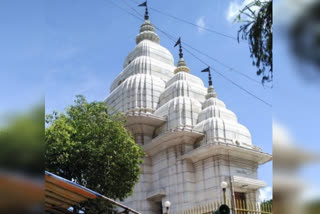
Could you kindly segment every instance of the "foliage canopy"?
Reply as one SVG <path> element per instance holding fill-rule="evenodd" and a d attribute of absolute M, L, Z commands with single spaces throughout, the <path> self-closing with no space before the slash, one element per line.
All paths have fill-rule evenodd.
<path fill-rule="evenodd" d="M 240 12 L 237 18 L 238 21 L 243 23 L 240 28 L 238 32 L 238 42 L 240 39 L 248 40 L 253 65 L 257 67 L 257 75 L 262 76 L 262 84 L 266 81 L 269 82 L 273 80 L 272 45 L 273 36 L 272 25 L 272 0 L 254 0 L 244 7 Z M 242 16 L 247 17 L 243 20 Z"/>
<path fill-rule="evenodd" d="M 65 113 L 59 113 L 55 112 L 46 116 L 45 143 L 45 168 L 49 171 L 100 193 L 110 198 L 122 200 L 132 193 L 133 188 L 139 177 L 140 171 L 139 164 L 141 164 L 144 154 L 141 148 L 134 141 L 131 135 L 124 127 L 125 117 L 119 113 L 112 115 L 108 114 L 108 107 L 102 102 L 94 102 L 88 103 L 83 96 L 77 95 L 75 103 L 67 108 Z"/>
<path fill-rule="evenodd" d="M 43 158 L 44 122 L 44 104 L 38 104 L 25 112 L 16 114 L 12 113 L 9 113 L 7 126 L 0 126 L 0 168 L 3 169 L 16 172 L 22 172 L 27 174 L 36 176 L 43 175 L 43 168 L 44 170 L 43 162 L 44 162 Z"/>

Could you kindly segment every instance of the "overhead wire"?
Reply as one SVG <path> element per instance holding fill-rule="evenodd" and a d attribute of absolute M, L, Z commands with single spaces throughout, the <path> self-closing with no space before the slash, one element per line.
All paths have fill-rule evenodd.
<path fill-rule="evenodd" d="M 215 30 L 205 27 L 202 26 L 191 22 L 187 20 L 183 19 L 173 15 L 159 10 L 155 8 L 149 6 L 148 8 L 158 13 L 163 15 L 174 19 L 185 23 L 193 26 L 207 31 L 233 40 L 238 41 L 238 39 L 237 38 L 230 35 L 225 34 Z M 135 0 L 130 0 L 132 1 L 137 4 L 139 3 Z"/>
<path fill-rule="evenodd" d="M 126 2 L 126 0 L 122 0 L 124 4 L 135 12 L 140 16 L 142 16 L 142 14 L 133 7 Z"/>
<path fill-rule="evenodd" d="M 230 71 L 242 76 L 248 79 L 249 80 L 254 82 L 258 84 L 261 84 L 261 82 L 256 80 L 253 78 L 238 70 L 233 67 L 227 65 L 216 58 L 213 57 L 193 47 L 189 44 L 185 42 L 184 43 L 185 45 L 204 56 L 208 57 L 209 58 L 226 68 Z M 224 34 L 217 31 L 216 31 L 206 28 L 203 27 L 190 22 L 174 16 L 170 14 L 165 13 L 154 8 L 150 7 L 149 8 L 157 12 L 170 17 L 174 18 L 179 21 L 187 23 L 200 28 L 203 29 L 213 32 L 217 33 L 217 34 L 225 36 L 237 40 L 237 38 L 230 36 Z M 131 6 L 125 1 L 127 0 L 123 0 L 124 3 L 133 10 L 137 12 L 137 10 Z M 265 87 L 270 89 L 271 87 L 267 85 L 262 85 Z M 134 0 L 131 0 L 134 2 L 138 4 L 138 2 Z"/>
<path fill-rule="evenodd" d="M 205 53 L 204 52 L 197 49 L 193 47 L 187 43 L 184 42 L 184 44 L 188 47 L 192 49 L 200 54 L 209 58 L 226 68 L 230 71 L 242 76 L 253 82 L 257 83 L 257 84 L 261 85 L 261 82 L 256 80 L 253 78 L 249 76 L 244 73 L 233 67 L 229 66 L 221 61 Z M 270 89 L 271 87 L 267 85 L 262 85 Z"/>
<path fill-rule="evenodd" d="M 263 103 L 268 106 L 271 107 L 272 107 L 272 105 L 252 93 L 238 84 L 232 80 L 215 69 L 212 69 L 223 78 L 228 81 L 232 84 L 245 92 Z M 108 0 L 108 1 L 118 8 L 126 12 L 136 18 L 140 20 L 144 20 L 144 19 L 134 14 L 120 6 L 116 4 L 111 0 Z M 175 37 L 164 31 L 158 27 L 154 25 L 154 27 L 162 33 L 169 39 L 174 42 L 176 42 Z M 207 66 L 213 67 L 208 64 L 203 60 L 186 48 L 184 48 L 188 53 Z M 127 5 L 129 8 L 133 9 L 132 7 Z M 136 12 L 141 15 L 137 10 Z"/>
<path fill-rule="evenodd" d="M 206 30 L 209 32 L 225 37 L 229 39 L 231 39 L 237 41 L 239 40 L 236 37 L 230 36 L 226 34 L 222 33 L 219 32 L 206 27 L 201 26 L 197 24 L 191 22 L 180 18 L 167 13 L 163 12 L 152 7 L 148 7 L 152 10 L 156 12 L 166 16 L 188 24 L 201 29 Z"/>

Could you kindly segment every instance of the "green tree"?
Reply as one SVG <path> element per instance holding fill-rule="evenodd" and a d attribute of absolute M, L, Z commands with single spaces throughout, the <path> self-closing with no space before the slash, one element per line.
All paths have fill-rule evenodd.
<path fill-rule="evenodd" d="M 269 200 L 264 201 L 260 204 L 262 205 L 260 206 L 262 211 L 266 211 L 270 212 L 272 208 L 273 203 L 273 199 L 271 199 Z"/>
<path fill-rule="evenodd" d="M 250 56 L 253 60 L 253 64 L 257 69 L 257 75 L 262 77 L 262 83 L 269 82 L 273 80 L 273 73 L 272 50 L 273 45 L 272 42 L 273 37 L 272 24 L 272 0 L 254 0 L 244 7 L 240 12 L 236 20 L 237 21 L 244 24 L 241 25 L 238 34 L 238 42 L 240 39 L 247 40 L 249 44 Z"/>
<path fill-rule="evenodd" d="M 7 112 L 7 122 L 6 126 L 2 125 L 0 128 L 0 169 L 4 169 L 15 172 L 24 173 L 35 176 L 43 175 L 44 163 L 43 156 L 44 148 L 43 144 L 44 136 L 44 104 L 39 104 L 24 112 L 15 113 L 11 112 Z"/>
<path fill-rule="evenodd" d="M 309 73 L 309 69 L 304 65 L 311 65 L 312 71 L 320 72 L 320 36 L 319 32 L 320 12 L 320 1 L 307 1 L 303 4 L 304 6 L 303 12 L 298 13 L 293 17 L 292 22 L 289 26 L 289 30 L 288 32 L 291 49 L 299 61 L 303 63 L 302 66 L 303 66 L 300 70 L 305 74 L 313 74 L 313 72 Z M 316 80 L 320 80 L 317 77 Z M 313 75 L 310 76 L 313 78 Z"/>
<path fill-rule="evenodd" d="M 46 120 L 47 126 L 45 132 L 45 168 L 49 171 L 100 193 L 110 198 L 123 200 L 132 193 L 134 185 L 138 181 L 140 173 L 139 163 L 141 165 L 144 154 L 141 147 L 134 143 L 134 139 L 124 127 L 125 117 L 119 113 L 112 115 L 108 114 L 108 107 L 102 102 L 94 102 L 88 103 L 83 96 L 78 95 L 74 104 L 70 106 L 66 109 L 66 113 L 59 113 L 55 112 L 46 116 Z M 96 209 L 94 213 L 100 213 Z"/>
<path fill-rule="evenodd" d="M 304 213 L 311 214 L 316 214 L 320 213 L 320 200 L 318 199 L 316 200 L 312 200 L 306 203 L 305 206 L 306 212 Z"/>

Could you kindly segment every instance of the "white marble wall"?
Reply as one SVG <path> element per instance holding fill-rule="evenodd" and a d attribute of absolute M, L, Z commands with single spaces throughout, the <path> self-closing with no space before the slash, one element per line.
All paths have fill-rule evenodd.
<path fill-rule="evenodd" d="M 179 211 L 216 200 L 222 200 L 223 196 L 220 186 L 221 181 L 229 181 L 232 176 L 241 176 L 246 178 L 257 179 L 257 170 L 258 164 L 247 159 L 223 155 L 217 155 L 209 157 L 199 156 L 197 163 L 182 157 L 197 147 L 221 142 L 239 146 L 245 149 L 252 149 L 251 136 L 249 130 L 238 122 L 236 115 L 231 111 L 227 109 L 224 103 L 218 99 L 213 87 L 209 87 L 208 92 L 200 78 L 192 75 L 182 59 L 178 62 L 185 67 L 175 68 L 172 55 L 167 49 L 159 45 L 159 39 L 149 21 L 145 21 L 141 28 L 136 40 L 137 46 L 127 57 L 123 65 L 123 70 L 112 83 L 109 97 L 105 98 L 105 103 L 115 111 L 119 111 L 128 114 L 133 112 L 142 118 L 135 126 L 135 119 L 131 119 L 131 123 L 129 129 L 135 137 L 136 143 L 145 147 L 156 137 L 161 137 L 180 129 L 184 129 L 187 133 L 198 133 L 197 137 L 184 136 L 168 140 L 157 140 L 162 143 L 153 148 L 153 153 L 147 154 L 141 167 L 141 173 L 139 181 L 135 186 L 133 195 L 125 200 L 126 205 L 144 214 L 161 214 L 160 207 L 167 199 L 171 202 L 171 214 Z M 160 127 L 147 120 L 146 115 L 152 115 L 159 118 L 165 118 L 166 122 Z M 257 190 L 236 189 L 239 191 L 247 191 L 247 199 L 257 199 Z M 227 191 L 227 198 L 231 199 L 230 187 Z M 201 139 L 201 133 L 205 134 Z"/>

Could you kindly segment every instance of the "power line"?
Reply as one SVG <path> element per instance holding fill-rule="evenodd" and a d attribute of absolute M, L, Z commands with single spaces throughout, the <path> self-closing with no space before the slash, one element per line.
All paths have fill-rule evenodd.
<path fill-rule="evenodd" d="M 214 70 L 215 72 L 224 78 L 229 81 L 234 85 L 241 89 L 255 98 L 259 100 L 265 104 L 270 107 L 271 107 L 273 106 L 269 103 L 260 98 L 249 91 L 236 83 L 229 78 L 224 75 L 216 70 Z"/>
<path fill-rule="evenodd" d="M 259 84 L 260 86 L 261 82 L 258 81 L 243 73 L 239 71 L 234 68 L 227 65 L 215 58 L 193 47 L 187 43 L 185 42 L 183 42 L 185 46 L 186 46 L 203 55 L 215 61 L 221 65 L 227 68 L 232 71 L 233 71 L 237 74 L 241 75 L 249 80 Z M 154 27 L 165 35 L 171 40 L 174 42 L 176 41 L 173 36 L 168 34 L 159 28 L 154 25 Z M 184 48 L 186 51 L 203 63 L 206 64 L 203 60 L 200 59 L 196 56 L 190 51 L 189 51 L 185 48 Z M 265 87 L 270 88 L 269 86 L 265 86 Z"/>
<path fill-rule="evenodd" d="M 144 20 L 144 19 L 128 11 L 122 7 L 116 4 L 111 0 L 105 0 L 105 2 L 108 2 L 115 6 L 119 9 L 122 10 L 132 16 L 138 19 L 139 20 Z M 138 15 L 142 15 L 140 13 L 136 11 L 138 13 L 140 14 Z"/>
<path fill-rule="evenodd" d="M 259 84 L 260 86 L 261 82 L 258 81 L 234 68 L 230 66 L 229 66 L 217 59 L 199 50 L 184 42 L 184 44 L 188 47 L 201 54 L 204 56 L 208 57 L 209 58 L 226 68 L 230 70 L 228 71 L 234 71 L 235 73 L 240 75 L 248 79 L 249 80 Z M 270 88 L 269 86 L 265 86 L 265 87 Z"/>
<path fill-rule="evenodd" d="M 216 69 L 213 70 L 223 78 L 231 83 L 235 86 L 242 90 L 253 97 L 267 105 L 267 106 L 271 107 L 273 106 L 269 103 L 260 98 L 249 91 L 233 81 L 232 80 L 216 70 Z M 143 19 L 130 12 L 116 4 L 110 0 L 109 2 L 113 4 L 115 6 L 131 15 L 136 18 L 140 20 L 144 20 Z M 162 33 L 168 38 L 172 41 L 175 42 L 174 36 L 173 36 L 167 33 L 154 25 L 154 27 L 160 31 Z M 198 57 L 186 48 L 184 48 L 186 51 L 202 63 L 206 65 L 207 66 L 209 66 L 205 61 Z M 212 65 L 211 67 L 213 67 Z"/>
<path fill-rule="evenodd" d="M 128 5 L 126 6 L 130 8 L 140 16 L 142 16 L 142 14 L 133 7 L 126 2 L 126 0 L 122 0 L 124 4 Z"/>
<path fill-rule="evenodd" d="M 185 20 L 175 16 L 168 13 L 163 12 L 154 8 L 149 6 L 148 8 L 152 10 L 165 16 L 170 17 L 174 19 L 188 24 L 193 26 L 207 31 L 213 33 L 233 40 L 237 41 L 239 40 L 235 37 L 225 34 L 209 28 L 201 26 L 197 24 L 191 22 L 187 20 Z M 138 2 L 134 0 L 131 0 L 134 2 L 138 4 Z"/>
<path fill-rule="evenodd" d="M 217 59 L 205 53 L 204 52 L 197 49 L 188 44 L 189 43 L 184 42 L 184 44 L 188 47 L 201 54 L 209 58 L 226 68 L 230 71 L 235 71 L 233 72 L 244 77 L 251 81 L 252 81 L 260 85 L 261 83 L 261 82 L 256 80 L 242 72 L 238 70 L 233 67 L 229 66 Z M 123 0 L 124 3 L 129 7 L 140 15 L 141 15 L 136 9 L 126 3 L 126 0 Z M 164 12 L 159 11 L 156 9 L 150 7 L 148 8 L 152 9 L 157 12 L 162 13 Z M 262 85 L 270 89 L 272 87 L 270 87 L 266 85 Z M 134 0 L 131 1 L 136 2 L 134 3 L 138 4 L 138 2 Z M 183 21 L 183 20 L 177 17 L 174 18 L 181 20 Z M 172 16 L 173 15 L 167 14 L 168 16 Z M 198 26 L 197 24 L 197 26 L 201 28 L 201 26 Z"/>
<path fill-rule="evenodd" d="M 273 106 L 269 103 L 260 98 L 249 91 L 238 84 L 236 83 L 232 80 L 226 76 L 215 69 L 213 69 L 214 71 L 222 77 L 227 80 L 235 86 L 239 88 L 255 98 L 259 100 L 265 104 L 270 107 L 271 107 Z M 211 66 L 209 65 L 204 61 L 198 57 L 193 54 L 192 52 L 185 48 L 183 49 L 185 50 L 194 57 L 204 64 L 204 65 L 209 66 L 212 68 L 213 68 L 215 67 L 211 65 Z"/>
<path fill-rule="evenodd" d="M 148 7 L 152 10 L 161 14 L 172 18 L 177 20 L 188 24 L 201 29 L 206 30 L 209 32 L 225 37 L 233 40 L 237 41 L 239 40 L 235 37 L 227 35 L 228 34 L 221 33 L 217 31 L 201 26 L 186 20 L 180 18 L 167 13 L 163 12 L 152 7 Z"/>
<path fill-rule="evenodd" d="M 249 91 L 238 84 L 236 83 L 232 80 L 215 69 L 212 69 L 223 78 L 231 83 L 235 86 L 239 88 L 255 98 L 259 100 L 265 104 L 270 107 L 272 107 L 273 106 L 269 103 L 260 98 Z M 213 66 L 208 64 L 203 60 L 194 54 L 189 50 L 186 48 L 183 49 L 188 52 L 191 55 L 202 63 L 206 65 L 206 66 L 215 67 Z M 176 42 L 176 41 L 173 36 L 167 33 L 160 29 L 155 26 L 156 29 L 160 30 L 160 32 L 161 32 L 171 40 L 174 42 Z"/>
<path fill-rule="evenodd" d="M 240 71 L 232 67 L 227 65 L 219 60 L 201 51 L 184 42 L 185 45 L 203 55 L 209 58 L 218 63 L 229 70 L 230 71 L 234 71 L 235 73 L 240 75 L 248 79 L 249 80 L 259 84 L 260 86 L 261 82 L 256 80 Z M 203 27 L 182 19 L 178 17 L 174 17 L 173 15 L 167 14 L 166 14 L 163 12 L 151 7 L 148 7 L 151 9 L 159 13 L 161 13 L 164 15 L 171 16 L 171 17 L 183 22 L 186 22 L 193 25 L 203 29 L 207 29 Z M 215 32 L 221 35 L 226 36 L 230 38 L 237 39 L 231 36 L 230 36 L 214 31 Z M 270 89 L 272 87 L 270 87 L 266 85 L 262 85 Z M 138 4 L 138 2 L 134 0 L 131 0 L 134 2 Z M 212 31 L 214 30 L 208 29 L 206 30 L 210 30 Z M 126 1 L 124 0 L 123 0 L 124 2 Z"/>

